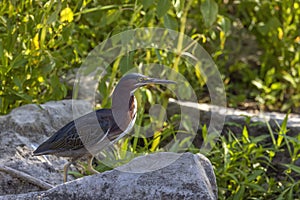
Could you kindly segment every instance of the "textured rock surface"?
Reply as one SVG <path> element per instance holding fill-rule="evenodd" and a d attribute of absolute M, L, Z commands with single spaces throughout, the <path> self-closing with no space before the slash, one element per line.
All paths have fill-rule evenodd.
<path fill-rule="evenodd" d="M 171 153 L 158 153 L 136 158 L 127 164 L 123 166 L 104 173 L 86 177 L 63 184 L 57 186 L 49 190 L 41 192 L 33 192 L 28 194 L 3 196 L 1 199 L 13 200 L 16 199 L 72 199 L 173 199 L 199 199 L 203 200 L 210 199 L 217 199 L 217 188 L 214 173 L 211 164 L 207 158 L 200 154 L 195 155 L 190 153 L 179 154 Z M 163 163 L 167 160 L 173 160 L 175 161 L 163 168 L 152 171 L 150 171 L 152 162 L 159 163 Z M 148 171 L 144 173 L 136 173 L 136 172 Z"/>
<path fill-rule="evenodd" d="M 259 135 L 269 133 L 268 126 L 267 128 L 266 122 L 268 122 L 274 131 L 278 130 L 278 124 L 281 125 L 286 115 L 287 114 L 282 113 L 270 112 L 263 112 L 245 111 L 229 108 L 220 107 L 207 104 L 199 104 L 192 102 L 182 102 L 174 100 L 168 105 L 168 115 L 171 116 L 176 113 L 180 113 L 181 108 L 180 106 L 196 109 L 200 111 L 200 124 L 209 124 L 211 120 L 212 113 L 217 116 L 225 119 L 225 125 L 224 123 L 223 134 L 229 129 L 235 133 L 242 133 L 243 126 L 248 124 L 246 122 L 250 117 L 250 121 L 257 124 L 254 126 L 247 126 L 250 135 L 256 136 Z M 289 114 L 287 123 L 287 127 L 289 130 L 288 135 L 292 136 L 296 136 L 300 131 L 300 114 Z"/>
<path fill-rule="evenodd" d="M 7 166 L 25 173 L 38 178 L 44 181 L 54 185 L 62 183 L 62 175 L 61 171 L 66 161 L 67 160 L 53 156 L 42 157 L 44 156 L 33 157 L 32 152 L 38 145 L 64 125 L 73 119 L 72 104 L 72 100 L 63 100 L 65 101 L 53 102 L 49 102 L 40 106 L 30 104 L 14 109 L 10 114 L 0 117 L 0 164 Z M 14 177 L 4 172 L 0 171 L 0 195 L 22 193 L 41 190 L 39 187 Z M 89 110 L 89 103 L 82 101 L 73 101 L 73 104 L 82 115 Z"/>

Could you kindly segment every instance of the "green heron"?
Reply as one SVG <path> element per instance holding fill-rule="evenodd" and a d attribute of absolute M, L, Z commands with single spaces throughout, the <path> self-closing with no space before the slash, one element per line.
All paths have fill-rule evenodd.
<path fill-rule="evenodd" d="M 137 104 L 134 95 L 135 90 L 143 86 L 150 84 L 174 84 L 174 81 L 151 78 L 137 73 L 133 73 L 125 76 L 118 83 L 112 95 L 112 109 L 100 109 L 93 112 L 89 113 L 70 122 L 56 132 L 33 152 L 33 155 L 37 156 L 51 154 L 63 157 L 70 157 L 71 159 L 64 167 L 64 182 L 67 182 L 67 174 L 69 166 L 75 163 L 75 161 L 84 156 L 89 156 L 88 169 L 93 173 L 98 173 L 92 166 L 93 155 L 87 145 L 87 143 L 93 143 L 96 148 L 97 152 L 100 152 L 106 145 L 115 143 L 117 141 L 127 134 L 132 128 L 135 122 L 136 118 Z"/>

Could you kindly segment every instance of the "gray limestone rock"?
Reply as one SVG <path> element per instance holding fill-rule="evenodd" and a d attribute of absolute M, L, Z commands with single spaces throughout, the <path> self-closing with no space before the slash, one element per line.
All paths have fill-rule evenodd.
<path fill-rule="evenodd" d="M 62 158 L 58 158 L 54 156 L 42 156 L 32 157 L 32 151 L 51 135 L 64 125 L 73 119 L 73 115 L 72 108 L 76 108 L 80 114 L 84 114 L 89 111 L 89 105 L 86 101 L 81 101 L 63 100 L 65 101 L 53 102 L 49 102 L 40 106 L 32 104 L 26 105 L 15 109 L 9 114 L 4 116 L 0 116 L 0 164 L 25 173 L 53 185 L 62 183 L 62 175 L 61 171 L 66 160 Z M 0 170 L 0 195 L 22 193 L 41 190 L 41 188 L 12 176 Z"/>
<path fill-rule="evenodd" d="M 59 185 L 47 191 L 27 193 L 27 194 L 3 196 L 1 199 L 11 200 L 18 199 L 43 199 L 47 200 L 60 199 L 152 199 L 170 199 L 174 200 L 179 199 L 196 199 L 206 200 L 217 199 L 217 188 L 216 181 L 212 166 L 209 160 L 201 154 L 195 154 L 187 153 L 179 154 L 167 152 L 162 152 L 134 158 L 131 162 L 113 170 L 91 176 L 87 176 L 67 183 Z M 164 168 L 164 163 L 168 163 Z"/>
<path fill-rule="evenodd" d="M 261 134 L 268 133 L 269 131 L 266 123 L 269 123 L 273 131 L 278 130 L 278 125 L 280 126 L 287 114 L 283 113 L 271 112 L 245 111 L 231 108 L 227 108 L 219 106 L 207 104 L 201 104 L 193 102 L 184 102 L 171 99 L 171 100 L 168 106 L 167 112 L 169 116 L 176 114 L 181 113 L 181 109 L 186 108 L 199 110 L 200 114 L 200 124 L 204 124 L 208 125 L 211 123 L 213 114 L 224 126 L 222 134 L 226 134 L 226 130 L 229 129 L 237 134 L 242 133 L 243 126 L 246 125 L 248 129 L 250 135 L 257 136 Z M 292 113 L 288 115 L 287 127 L 289 136 L 295 136 L 299 134 L 300 130 L 300 115 Z M 249 118 L 252 125 L 251 127 L 246 122 Z M 255 123 L 254 127 L 253 125 Z"/>

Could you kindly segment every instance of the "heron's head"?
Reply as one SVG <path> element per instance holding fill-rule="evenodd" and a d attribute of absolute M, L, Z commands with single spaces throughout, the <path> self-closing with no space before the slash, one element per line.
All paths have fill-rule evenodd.
<path fill-rule="evenodd" d="M 121 78 L 114 91 L 112 97 L 112 110 L 114 118 L 114 119 L 118 125 L 122 130 L 126 130 L 128 127 L 128 121 L 131 121 L 131 118 L 128 118 L 128 111 L 132 108 L 132 104 L 130 102 L 131 96 L 137 88 L 150 84 L 175 84 L 175 82 L 174 81 L 152 78 L 148 77 L 144 75 L 136 73 L 131 73 Z M 133 100 L 133 111 L 135 106 L 135 105 Z M 125 106 L 128 105 L 130 106 Z"/>
<path fill-rule="evenodd" d="M 132 94 L 137 88 L 150 84 L 175 84 L 176 82 L 168 80 L 159 79 L 147 77 L 147 76 L 137 73 L 130 73 L 132 74 L 128 74 L 122 78 L 121 79 L 118 84 L 118 86 L 123 86 L 121 87 L 128 89 Z"/>

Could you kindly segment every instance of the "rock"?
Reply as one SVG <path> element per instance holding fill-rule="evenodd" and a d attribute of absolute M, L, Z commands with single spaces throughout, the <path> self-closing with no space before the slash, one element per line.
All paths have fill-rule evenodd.
<path fill-rule="evenodd" d="M 38 178 L 46 182 L 54 185 L 62 183 L 62 175 L 61 171 L 67 159 L 59 158 L 52 156 L 41 156 L 33 157 L 32 152 L 36 147 L 61 127 L 73 119 L 72 105 L 81 115 L 89 111 L 89 105 L 86 101 L 81 101 L 63 100 L 65 101 L 53 102 L 49 102 L 40 106 L 32 104 L 26 105 L 15 109 L 9 114 L 4 116 L 0 116 L 0 164 L 6 166 Z M 0 170 L 0 195 L 22 193 L 41 190 L 41 188 L 14 177 Z"/>
<path fill-rule="evenodd" d="M 233 133 L 238 134 L 242 133 L 243 126 L 247 126 L 248 131 L 250 135 L 254 136 L 258 136 L 262 134 L 270 133 L 266 123 L 269 123 L 272 130 L 276 132 L 278 129 L 278 125 L 281 125 L 286 115 L 287 114 L 282 113 L 270 112 L 264 112 L 244 111 L 236 109 L 222 107 L 214 105 L 206 104 L 200 104 L 192 102 L 183 102 L 171 99 L 171 103 L 169 103 L 167 111 L 169 116 L 180 113 L 181 107 L 193 108 L 199 110 L 200 114 L 200 122 L 203 126 L 203 124 L 209 125 L 211 121 L 211 117 L 213 113 L 218 118 L 224 118 L 224 125 L 222 134 L 223 133 L 224 135 L 229 128 Z M 288 117 L 287 125 L 287 129 L 289 129 L 288 136 L 297 136 L 300 131 L 300 115 L 291 113 Z M 246 124 L 249 118 L 252 125 Z"/>
<path fill-rule="evenodd" d="M 199 199 L 204 200 L 217 199 L 217 188 L 216 181 L 212 166 L 209 160 L 201 154 L 193 154 L 189 153 L 179 154 L 167 152 L 161 152 L 135 158 L 130 162 L 113 170 L 91 176 L 87 176 L 67 183 L 59 185 L 49 190 L 40 192 L 34 192 L 18 195 L 9 195 L 0 197 L 0 199 L 12 200 L 17 199 L 52 199 L 140 199 Z M 156 166 L 166 162 L 173 161 L 165 167 L 161 168 Z"/>

